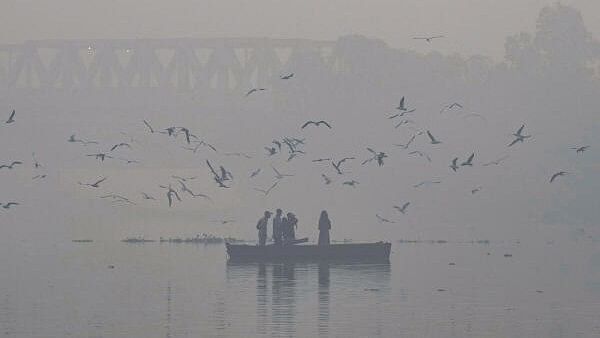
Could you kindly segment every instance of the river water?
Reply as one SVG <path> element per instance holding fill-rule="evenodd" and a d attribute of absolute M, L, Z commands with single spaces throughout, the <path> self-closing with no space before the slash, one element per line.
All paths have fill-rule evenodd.
<path fill-rule="evenodd" d="M 223 245 L 206 245 L 162 243 L 130 244 L 112 241 L 42 243 L 24 240 L 2 244 L 0 251 L 0 334 L 4 337 L 237 337 L 261 336 L 306 337 L 312 336 L 337 337 L 600 337 L 600 247 L 597 240 L 585 239 L 557 241 L 467 243 L 393 243 L 390 264 L 228 264 Z"/>

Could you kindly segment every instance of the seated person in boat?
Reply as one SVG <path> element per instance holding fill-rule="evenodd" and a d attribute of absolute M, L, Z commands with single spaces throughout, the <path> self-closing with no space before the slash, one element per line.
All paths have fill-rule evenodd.
<path fill-rule="evenodd" d="M 260 219 L 259 220 L 256 227 L 258 230 L 259 245 L 263 247 L 266 243 L 267 235 L 267 228 L 269 217 L 273 214 L 269 211 L 264 211 L 264 216 Z"/>

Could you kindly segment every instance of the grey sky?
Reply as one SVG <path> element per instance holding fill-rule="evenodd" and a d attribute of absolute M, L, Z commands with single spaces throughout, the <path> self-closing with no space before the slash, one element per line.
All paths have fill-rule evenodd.
<path fill-rule="evenodd" d="M 341 35 L 359 34 L 382 39 L 393 47 L 428 51 L 432 47 L 423 41 L 411 40 L 412 36 L 422 34 L 445 34 L 449 38 L 435 42 L 435 49 L 442 52 L 457 52 L 468 55 L 481 54 L 497 58 L 503 55 L 505 37 L 520 31 L 534 31 L 536 17 L 543 6 L 557 2 L 553 0 L 409 0 L 333 0 L 329 1 L 307 0 L 292 0 L 288 1 L 262 0 L 257 1 L 239 0 L 220 1 L 176 0 L 172 1 L 140 0 L 2 0 L 0 4 L 0 43 L 11 43 L 34 39 L 65 38 L 228 37 L 244 36 L 323 39 L 335 39 Z M 580 10 L 588 29 L 596 36 L 600 35 L 600 0 L 563 0 L 562 4 L 574 6 Z"/>

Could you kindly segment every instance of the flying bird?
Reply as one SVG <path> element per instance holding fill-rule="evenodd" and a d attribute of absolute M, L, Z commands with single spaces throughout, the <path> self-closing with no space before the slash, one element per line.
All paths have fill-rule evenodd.
<path fill-rule="evenodd" d="M 157 200 L 154 197 L 144 192 L 141 192 L 142 196 L 143 199 L 146 200 Z"/>
<path fill-rule="evenodd" d="M 89 154 L 85 156 L 95 157 L 95 158 L 100 160 L 103 161 L 106 159 L 104 158 L 113 158 L 113 157 L 108 155 L 104 153 L 98 153 L 94 154 Z"/>
<path fill-rule="evenodd" d="M 474 194 L 480 191 L 481 191 L 482 187 L 480 186 L 477 187 L 471 190 L 471 193 Z"/>
<path fill-rule="evenodd" d="M 271 167 L 275 173 L 276 174 L 275 178 L 279 180 L 284 178 L 285 177 L 290 177 L 295 175 L 289 174 L 281 174 L 272 164 Z"/>
<path fill-rule="evenodd" d="M 321 158 L 317 159 L 313 159 L 312 162 L 318 162 L 331 161 L 331 158 Z"/>
<path fill-rule="evenodd" d="M 389 157 L 383 152 L 377 152 L 375 151 L 371 148 L 367 147 L 366 149 L 373 154 L 373 157 L 370 158 L 363 161 L 362 164 L 363 165 L 370 162 L 374 160 L 377 160 L 378 166 L 383 166 L 384 162 L 384 158 Z"/>
<path fill-rule="evenodd" d="M 13 161 L 12 163 L 8 164 L 6 164 L 0 165 L 0 169 L 5 168 L 9 169 L 10 170 L 14 168 L 14 166 L 24 164 L 20 161 Z"/>
<path fill-rule="evenodd" d="M 87 183 L 77 182 L 81 185 L 88 186 L 95 188 L 99 188 L 99 184 L 103 182 L 108 178 L 106 177 L 102 177 L 102 178 L 98 180 L 93 183 Z"/>
<path fill-rule="evenodd" d="M 77 142 L 81 143 L 86 146 L 89 144 L 98 144 L 98 142 L 96 141 L 86 141 L 81 139 L 77 139 L 75 136 L 75 134 L 72 134 L 67 141 L 73 143 Z"/>
<path fill-rule="evenodd" d="M 269 188 L 265 190 L 257 188 L 254 188 L 254 190 L 261 192 L 266 196 L 272 191 L 272 189 L 276 187 L 279 181 L 275 181 Z"/>
<path fill-rule="evenodd" d="M 502 157 L 496 160 L 495 160 L 482 164 L 483 166 L 498 165 L 503 161 L 509 157 L 510 156 L 506 155 Z"/>
<path fill-rule="evenodd" d="M 223 177 L 217 173 L 210 163 L 208 159 L 207 158 L 206 162 L 212 173 L 213 173 L 215 182 L 216 182 L 220 185 L 218 186 L 224 188 L 230 188 L 224 184 L 223 181 L 224 181 L 228 178 L 224 177 Z M 222 165 L 221 168 L 223 168 Z"/>
<path fill-rule="evenodd" d="M 21 205 L 17 202 L 9 202 L 4 204 L 0 203 L 0 204 L 4 209 L 8 209 L 12 206 L 15 205 L 13 206 Z"/>
<path fill-rule="evenodd" d="M 212 200 L 208 195 L 200 193 L 195 193 L 190 189 L 187 187 L 183 181 L 177 181 L 180 183 L 182 192 L 186 192 L 195 198 L 196 197 L 202 197 L 209 200 L 209 201 L 213 201 Z"/>
<path fill-rule="evenodd" d="M 435 39 L 444 38 L 444 35 L 438 35 L 434 36 L 427 36 L 417 37 L 413 37 L 413 39 L 418 40 L 424 40 L 429 43 L 430 43 Z"/>
<path fill-rule="evenodd" d="M 440 114 L 447 110 L 452 110 L 454 108 L 458 108 L 463 109 L 463 106 L 460 104 L 455 102 L 453 103 L 445 106 L 440 110 Z"/>
<path fill-rule="evenodd" d="M 150 133 L 154 133 L 155 132 L 152 126 L 145 120 L 143 120 L 143 122 L 148 129 L 149 129 Z"/>
<path fill-rule="evenodd" d="M 326 126 L 330 129 L 332 128 L 331 125 L 327 122 L 322 120 L 320 121 L 308 121 L 302 125 L 301 129 L 303 129 L 309 125 L 313 125 L 318 127 L 318 126 L 322 125 L 322 124 Z"/>
<path fill-rule="evenodd" d="M 331 161 L 332 166 L 334 167 L 338 174 L 342 175 L 343 173 L 341 170 L 341 165 L 346 161 L 356 159 L 353 157 L 345 157 L 340 160 L 336 162 Z"/>
<path fill-rule="evenodd" d="M 568 172 L 563 171 L 559 171 L 561 172 L 558 172 L 552 175 L 550 179 L 550 183 L 551 183 L 557 178 L 561 176 L 564 176 L 568 174 Z"/>
<path fill-rule="evenodd" d="M 172 207 L 173 201 L 173 197 L 177 198 L 178 201 L 181 201 L 181 199 L 176 190 L 175 191 L 169 183 L 169 186 L 164 186 L 160 185 L 161 188 L 163 188 L 167 189 L 167 193 L 166 194 L 168 201 L 169 208 L 170 207 Z"/>
<path fill-rule="evenodd" d="M 346 181 L 341 184 L 346 185 L 353 187 L 355 187 L 358 183 L 359 185 L 359 182 L 355 180 L 350 180 L 352 181 Z"/>
<path fill-rule="evenodd" d="M 416 188 L 420 187 L 424 185 L 437 184 L 441 183 L 441 181 L 437 180 L 426 180 L 428 181 L 423 181 L 415 185 L 412 186 L 415 188 Z"/>
<path fill-rule="evenodd" d="M 523 135 L 522 133 L 525 126 L 524 124 L 516 131 L 518 132 L 511 134 L 516 137 L 508 146 L 509 147 L 510 147 L 518 142 L 524 142 L 524 140 L 531 137 L 531 135 Z"/>
<path fill-rule="evenodd" d="M 250 90 L 246 93 L 245 97 L 246 96 L 247 97 L 252 94 L 259 91 L 263 91 L 267 89 L 265 88 L 254 88 Z"/>
<path fill-rule="evenodd" d="M 193 180 L 197 178 L 197 176 L 187 177 L 183 177 L 175 175 L 172 175 L 171 177 L 177 180 L 185 182 L 189 180 Z"/>
<path fill-rule="evenodd" d="M 436 145 L 434 144 L 439 144 L 443 142 L 440 141 L 435 139 L 435 138 L 428 129 L 426 132 L 431 141 L 430 143 Z"/>
<path fill-rule="evenodd" d="M 417 135 L 413 135 L 410 139 L 405 145 L 399 144 L 393 144 L 396 146 L 403 147 L 401 148 L 407 149 L 409 145 L 413 142 L 416 136 Z"/>
<path fill-rule="evenodd" d="M 16 121 L 14 120 L 15 114 L 15 109 L 13 109 L 8 119 L 8 120 L 5 121 L 6 124 L 14 123 Z"/>
<path fill-rule="evenodd" d="M 261 171 L 261 168 L 259 168 L 257 169 L 250 174 L 249 178 L 253 178 L 257 176 Z"/>
<path fill-rule="evenodd" d="M 275 155 L 277 153 L 277 149 L 274 147 L 264 147 L 265 150 L 267 150 L 269 156 Z"/>
<path fill-rule="evenodd" d="M 402 207 L 396 206 L 392 206 L 396 209 L 403 214 L 407 213 L 406 212 L 407 207 L 410 205 L 410 202 L 407 202 L 403 204 Z"/>
<path fill-rule="evenodd" d="M 587 146 L 575 147 L 571 147 L 571 149 L 576 150 L 576 152 L 577 154 L 585 152 L 590 146 L 589 145 Z"/>
<path fill-rule="evenodd" d="M 324 174 L 321 174 L 322 178 L 324 179 L 324 183 L 327 185 L 329 185 L 332 181 L 329 177 Z"/>
<path fill-rule="evenodd" d="M 37 160 L 35 156 L 35 153 L 32 153 L 32 159 L 34 163 L 34 168 L 38 169 L 39 168 L 43 166 L 37 161 Z"/>
<path fill-rule="evenodd" d="M 415 151 L 417 150 L 410 152 L 409 155 L 419 155 L 420 157 L 424 157 L 430 162 L 431 162 L 431 158 L 426 153 L 419 151 Z"/>
<path fill-rule="evenodd" d="M 291 74 L 285 75 L 280 76 L 280 79 L 285 80 L 291 79 L 294 75 L 294 73 L 289 73 Z"/>
<path fill-rule="evenodd" d="M 125 147 L 131 149 L 131 148 L 130 144 L 123 142 L 122 143 L 116 144 L 109 150 L 112 151 L 113 151 L 120 147 Z"/>
<path fill-rule="evenodd" d="M 41 179 L 46 178 L 48 176 L 45 174 L 39 174 L 41 175 L 37 175 L 33 177 L 32 176 L 32 180 Z"/>
<path fill-rule="evenodd" d="M 103 199 L 109 198 L 117 202 L 124 202 L 130 204 L 136 204 L 127 198 L 117 194 L 112 193 L 110 194 L 99 197 Z"/>
<path fill-rule="evenodd" d="M 380 215 L 377 214 L 375 215 L 379 222 L 382 223 L 395 223 L 395 221 L 391 221 L 387 219 L 380 216 Z"/>
<path fill-rule="evenodd" d="M 462 163 L 461 162 L 461 166 L 472 166 L 472 161 L 474 157 L 474 153 L 472 153 L 467 160 Z"/>
<path fill-rule="evenodd" d="M 458 167 L 457 163 L 458 157 L 456 157 L 452 160 L 452 164 L 449 167 L 454 171 L 456 172 L 459 167 Z"/>

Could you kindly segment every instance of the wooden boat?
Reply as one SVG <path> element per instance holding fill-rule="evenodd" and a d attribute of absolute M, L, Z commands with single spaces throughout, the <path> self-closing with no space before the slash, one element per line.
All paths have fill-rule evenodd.
<path fill-rule="evenodd" d="M 264 246 L 236 244 L 226 243 L 227 253 L 230 261 L 288 261 L 292 260 L 296 261 L 347 261 L 370 262 L 388 262 L 391 249 L 391 243 L 383 242 L 375 243 L 357 243 L 341 244 L 319 245 L 268 245 Z"/>

